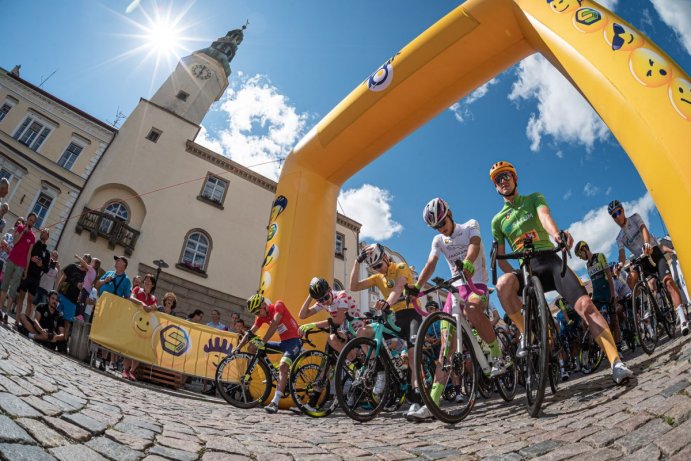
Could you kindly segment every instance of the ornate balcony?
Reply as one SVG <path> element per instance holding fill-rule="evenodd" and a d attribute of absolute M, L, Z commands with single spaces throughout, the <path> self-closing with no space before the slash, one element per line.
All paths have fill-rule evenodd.
<path fill-rule="evenodd" d="M 95 241 L 99 236 L 107 239 L 109 249 L 114 250 L 116 245 L 121 245 L 124 249 L 125 254 L 129 256 L 133 253 L 140 231 L 134 229 L 130 227 L 123 221 L 111 215 L 98 210 L 94 210 L 84 207 L 83 211 L 77 224 L 75 230 L 79 235 L 84 230 L 90 231 L 90 240 Z"/>

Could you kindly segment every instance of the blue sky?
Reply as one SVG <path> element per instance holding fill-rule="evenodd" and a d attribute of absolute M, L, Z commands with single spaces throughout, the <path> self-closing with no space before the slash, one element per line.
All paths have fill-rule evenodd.
<path fill-rule="evenodd" d="M 233 70 L 228 91 L 206 118 L 199 141 L 248 166 L 282 157 L 321 118 L 385 60 L 460 3 L 387 0 L 377 2 L 251 1 L 204 0 L 195 2 L 63 1 L 34 0 L 26 2 L 3 2 L 4 23 L 0 65 L 7 69 L 21 63 L 21 76 L 36 85 L 55 71 L 42 88 L 103 120 L 112 122 L 118 109 L 127 116 L 142 97 L 150 98 L 178 61 L 174 55 L 155 53 L 144 29 L 158 17 L 177 19 L 182 38 L 176 52 L 181 56 L 209 45 L 214 39 L 250 20 L 245 39 L 231 65 Z M 369 241 L 379 240 L 399 251 L 419 270 L 426 260 L 434 232 L 425 226 L 420 215 L 425 202 L 438 195 L 448 200 L 458 221 L 474 218 L 480 222 L 487 251 L 491 241 L 489 222 L 502 203 L 486 176 L 489 166 L 499 159 L 512 161 L 519 170 L 519 188 L 522 193 L 541 191 L 546 197 L 558 224 L 612 258 L 616 229 L 602 208 L 614 197 L 632 204 L 644 217 L 655 235 L 664 234 L 660 219 L 635 168 L 601 120 L 576 91 L 541 58 L 534 56 L 511 68 L 410 135 L 345 183 L 339 210 L 363 223 L 362 237 Z M 653 40 L 688 73 L 691 68 L 691 6 L 688 0 L 607 0 L 602 2 Z M 279 163 L 256 168 L 264 174 L 277 178 Z M 439 264 L 437 274 L 446 276 L 446 264 Z"/>

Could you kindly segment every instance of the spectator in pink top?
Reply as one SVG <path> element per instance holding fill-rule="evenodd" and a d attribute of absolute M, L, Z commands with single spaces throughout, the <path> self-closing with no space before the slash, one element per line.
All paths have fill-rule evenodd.
<path fill-rule="evenodd" d="M 85 320 L 83 316 L 86 302 L 90 295 L 95 279 L 96 279 L 101 262 L 98 258 L 94 258 L 89 254 L 84 254 L 84 257 L 75 256 L 79 261 L 80 266 L 83 270 L 87 270 L 83 280 L 79 298 L 77 304 L 77 309 L 75 319 L 81 321 Z"/>
<path fill-rule="evenodd" d="M 153 293 L 155 289 L 155 277 L 151 274 L 146 274 L 143 279 L 142 286 L 136 287 L 132 290 L 130 300 L 141 306 L 142 309 L 147 312 L 151 312 L 157 309 L 157 301 L 156 297 Z M 136 382 L 135 371 L 139 364 L 135 359 L 125 358 L 123 362 L 123 366 L 122 377 Z"/>
<path fill-rule="evenodd" d="M 0 309 L 3 305 L 10 289 L 10 298 L 14 298 L 20 283 L 26 277 L 32 248 L 36 240 L 32 228 L 36 221 L 37 216 L 33 212 L 28 215 L 25 225 L 19 225 L 15 230 L 13 237 L 13 246 L 9 253 L 5 267 L 3 279 L 0 288 Z M 4 323 L 6 323 L 5 316 Z"/>

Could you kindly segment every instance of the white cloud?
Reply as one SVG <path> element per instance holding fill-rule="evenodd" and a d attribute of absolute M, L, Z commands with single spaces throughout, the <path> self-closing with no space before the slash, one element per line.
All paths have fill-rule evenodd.
<path fill-rule="evenodd" d="M 614 11 L 616 6 L 617 6 L 618 0 L 598 0 L 598 3 L 611 11 Z"/>
<path fill-rule="evenodd" d="M 203 127 L 195 141 L 276 181 L 279 176 L 281 164 L 278 160 L 283 159 L 304 133 L 306 123 L 309 117 L 308 113 L 300 113 L 289 103 L 289 99 L 274 86 L 266 76 L 258 75 L 251 77 L 240 74 L 234 83 L 226 91 L 219 106 L 214 109 L 226 114 L 228 125 L 222 129 L 212 133 Z"/>
<path fill-rule="evenodd" d="M 612 187 L 610 186 L 609 185 L 605 192 L 605 196 L 609 196 L 612 191 Z"/>
<path fill-rule="evenodd" d="M 570 189 L 564 194 L 563 198 L 564 200 L 568 200 L 572 195 L 572 190 Z"/>
<path fill-rule="evenodd" d="M 687 53 L 691 54 L 691 7 L 688 0 L 650 0 L 664 23 L 668 25 L 674 32 L 680 42 L 685 48 Z"/>
<path fill-rule="evenodd" d="M 571 224 L 568 229 L 572 236 L 575 242 L 582 240 L 586 241 L 593 252 L 601 252 L 608 256 L 616 243 L 616 237 L 620 229 L 607 212 L 607 204 L 599 208 L 589 211 L 581 220 Z M 637 212 L 640 215 L 644 222 L 648 223 L 651 211 L 654 209 L 654 203 L 649 193 L 632 202 L 627 202 L 623 203 L 627 216 Z M 569 264 L 571 268 L 577 271 L 585 268 L 585 262 L 574 255 Z"/>
<path fill-rule="evenodd" d="M 369 184 L 365 184 L 357 189 L 349 189 L 341 192 L 338 200 L 346 215 L 362 224 L 361 233 L 361 239 L 370 238 L 377 241 L 384 241 L 401 232 L 404 228 L 401 224 L 393 220 L 391 208 L 391 203 L 394 197 L 388 191 Z"/>
<path fill-rule="evenodd" d="M 588 182 L 584 187 L 583 192 L 583 194 L 587 196 L 588 197 L 592 197 L 598 194 L 600 189 L 599 187 L 595 186 Z"/>
<path fill-rule="evenodd" d="M 525 59 L 519 64 L 517 72 L 518 79 L 513 85 L 509 98 L 513 101 L 536 99 L 538 104 L 538 114 L 532 113 L 525 132 L 531 141 L 531 150 L 539 151 L 543 136 L 550 136 L 557 142 L 570 142 L 584 145 L 589 151 L 595 142 L 607 139 L 609 131 L 598 115 L 571 83 L 544 58 L 540 55 L 536 54 Z"/>
<path fill-rule="evenodd" d="M 556 156 L 561 159 L 565 158 L 564 157 L 564 153 L 560 150 L 556 152 Z"/>
<path fill-rule="evenodd" d="M 472 114 L 469 109 L 468 106 L 485 96 L 488 92 L 490 86 L 499 83 L 499 78 L 494 78 L 476 89 L 465 98 L 449 107 L 449 110 L 453 112 L 456 120 L 462 123 L 468 118 L 472 118 Z"/>

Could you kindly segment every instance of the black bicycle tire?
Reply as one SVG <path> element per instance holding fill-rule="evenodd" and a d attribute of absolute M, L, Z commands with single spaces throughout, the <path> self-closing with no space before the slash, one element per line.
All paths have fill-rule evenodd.
<path fill-rule="evenodd" d="M 643 326 L 643 310 L 644 308 L 639 300 L 644 296 L 648 297 L 648 302 L 652 307 L 652 302 L 651 295 L 648 289 L 642 281 L 638 281 L 634 287 L 632 294 L 632 306 L 634 314 L 634 320 L 635 330 L 638 337 L 642 350 L 648 355 L 652 355 L 657 345 L 657 338 L 656 329 L 657 323 L 656 316 L 652 315 L 649 320 L 652 324 L 652 328 L 654 332 L 651 339 L 651 345 L 648 345 L 644 339 L 647 332 L 642 330 Z"/>
<path fill-rule="evenodd" d="M 518 383 L 518 368 L 515 355 L 511 349 L 510 339 L 506 333 L 497 333 L 497 338 L 502 344 L 502 349 L 505 355 L 508 354 L 510 359 L 509 369 L 502 375 L 496 378 L 497 391 L 504 401 L 509 402 L 514 399 L 517 391 Z M 506 382 L 511 386 L 506 386 L 503 384 L 506 379 L 510 380 Z"/>
<path fill-rule="evenodd" d="M 548 308 L 544 297 L 544 293 L 540 281 L 536 276 L 532 276 L 532 292 L 529 291 L 528 297 L 533 298 L 534 306 L 529 301 L 526 311 L 531 321 L 533 320 L 532 316 L 536 316 L 535 320 L 538 329 L 537 332 L 540 336 L 537 360 L 537 387 L 534 399 L 531 395 L 528 384 L 528 377 L 526 377 L 526 406 L 531 417 L 536 417 L 539 415 L 542 403 L 544 399 L 545 390 L 548 378 L 547 374 L 548 370 L 549 354 L 547 336 L 547 316 Z M 530 336 L 533 332 L 529 322 L 525 321 L 528 327 L 525 332 L 528 341 L 526 341 L 528 352 L 526 359 L 526 370 L 531 360 L 533 349 L 531 346 Z"/>
<path fill-rule="evenodd" d="M 420 388 L 420 393 L 424 403 L 436 419 L 447 424 L 455 424 L 465 419 L 472 410 L 475 402 L 475 396 L 478 386 L 478 376 L 477 361 L 474 350 L 470 345 L 470 341 L 465 332 L 463 332 L 463 343 L 471 358 L 473 366 L 473 376 L 470 382 L 470 388 L 468 392 L 466 405 L 458 415 L 450 415 L 443 412 L 433 400 L 428 389 Z M 435 312 L 426 317 L 420 326 L 419 331 L 426 332 L 434 322 L 444 320 L 448 321 L 456 329 L 456 321 L 452 316 L 443 312 Z M 419 383 L 421 380 L 423 371 L 420 366 L 423 352 L 422 347 L 424 343 L 424 339 L 423 335 L 419 335 L 416 339 L 415 355 L 416 371 Z"/>
<path fill-rule="evenodd" d="M 329 364 L 327 354 L 319 350 L 305 350 L 295 360 L 291 367 L 289 379 L 289 391 L 294 402 L 301 412 L 308 416 L 316 418 L 327 416 L 333 412 L 336 407 L 335 404 L 326 409 L 318 408 L 318 411 L 314 412 L 307 409 L 297 394 L 300 389 L 296 387 L 296 381 L 299 376 L 304 376 L 304 370 L 310 369 L 314 369 L 317 377 L 321 372 L 322 365 L 312 362 L 304 363 L 308 357 L 321 356 L 320 362 L 323 363 L 326 358 L 327 367 Z M 327 377 L 323 383 L 326 391 L 330 396 L 330 379 Z"/>
<path fill-rule="evenodd" d="M 660 293 L 660 297 L 663 301 L 662 306 L 658 306 L 663 320 L 663 324 L 665 331 L 670 339 L 673 339 L 676 335 L 676 317 L 675 310 L 672 304 L 671 295 L 661 282 L 659 287 Z"/>
<path fill-rule="evenodd" d="M 243 352 L 239 352 L 227 356 L 220 362 L 217 368 L 215 378 L 216 387 L 222 398 L 231 405 L 238 408 L 245 409 L 255 408 L 267 400 L 273 386 L 273 381 L 272 376 L 268 367 L 261 359 L 253 354 Z M 265 387 L 261 394 L 261 397 L 248 402 L 241 401 L 234 398 L 228 393 L 227 386 L 221 379 L 223 371 L 232 361 L 242 358 L 251 361 L 254 357 L 256 361 L 255 366 L 259 366 L 264 375 L 263 380 Z"/>

